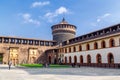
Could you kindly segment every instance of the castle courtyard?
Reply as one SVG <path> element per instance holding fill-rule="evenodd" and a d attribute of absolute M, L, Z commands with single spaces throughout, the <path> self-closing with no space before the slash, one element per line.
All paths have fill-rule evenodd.
<path fill-rule="evenodd" d="M 114 69 L 98 68 L 88 67 L 72 68 L 30 68 L 18 67 L 20 68 L 12 66 L 10 71 L 9 69 L 8 71 L 8 65 L 0 65 L 0 80 L 120 80 L 120 69 Z"/>

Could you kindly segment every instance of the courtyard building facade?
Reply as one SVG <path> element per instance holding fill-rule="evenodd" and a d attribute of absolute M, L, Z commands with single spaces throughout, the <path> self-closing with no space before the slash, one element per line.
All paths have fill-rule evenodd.
<path fill-rule="evenodd" d="M 25 38 L 9 37 L 1 36 L 0 39 L 0 63 L 3 64 L 8 64 L 8 61 L 11 60 L 13 64 L 14 65 L 28 63 L 32 64 L 37 63 L 41 63 L 58 64 L 62 64 L 71 65 L 73 64 L 77 66 L 82 66 L 101 67 L 106 67 L 119 68 L 120 66 L 120 24 L 113 25 L 109 27 L 99 30 L 86 34 L 76 37 L 75 36 L 77 27 L 65 21 L 64 17 L 61 23 L 53 25 L 51 28 L 52 30 L 53 40 L 48 40 L 30 39 Z"/>
<path fill-rule="evenodd" d="M 59 49 L 59 54 L 60 56 L 63 55 L 62 59 L 63 59 L 65 64 L 69 64 L 74 63 L 77 65 L 86 66 L 107 67 L 120 67 L 119 65 L 120 63 L 120 57 L 119 59 L 120 53 L 119 55 L 120 49 L 120 24 L 115 25 L 111 26 L 110 27 L 99 30 L 94 32 L 77 37 L 71 39 L 67 41 L 65 41 L 63 42 L 61 47 L 57 49 Z"/>

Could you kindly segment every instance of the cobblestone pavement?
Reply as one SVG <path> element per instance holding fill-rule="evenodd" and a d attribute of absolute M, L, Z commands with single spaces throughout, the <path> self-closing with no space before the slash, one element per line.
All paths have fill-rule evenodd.
<path fill-rule="evenodd" d="M 83 67 L 79 68 L 55 68 L 57 69 L 53 68 L 20 68 L 22 67 L 18 68 L 17 68 L 13 66 L 12 65 L 11 70 L 8 70 L 8 66 L 6 65 L 0 65 L 0 80 L 120 80 L 120 69 L 112 69 L 96 68 Z"/>

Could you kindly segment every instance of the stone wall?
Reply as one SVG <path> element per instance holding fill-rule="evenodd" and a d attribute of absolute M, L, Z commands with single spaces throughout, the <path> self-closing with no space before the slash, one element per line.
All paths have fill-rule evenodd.
<path fill-rule="evenodd" d="M 13 59 L 13 63 L 14 63 L 14 60 L 17 59 L 18 59 L 18 64 L 29 63 L 31 63 L 30 58 L 30 57 L 33 58 L 35 57 L 34 63 L 41 63 L 46 59 L 44 57 L 45 53 L 44 52 L 48 49 L 54 48 L 51 46 L 38 46 L 30 45 L 16 44 L 4 43 L 0 43 L 0 54 L 3 54 L 3 63 L 6 64 L 7 64 L 10 59 Z M 11 52 L 10 51 L 11 49 L 15 50 L 16 49 L 19 51 L 17 52 L 13 52 L 15 51 Z M 16 54 L 18 55 L 17 58 L 14 58 L 17 56 L 13 56 L 16 55 Z M 29 51 L 32 50 L 31 52 Z M 36 52 L 33 51 L 35 51 L 36 49 Z M 32 53 L 33 52 L 33 55 Z"/>

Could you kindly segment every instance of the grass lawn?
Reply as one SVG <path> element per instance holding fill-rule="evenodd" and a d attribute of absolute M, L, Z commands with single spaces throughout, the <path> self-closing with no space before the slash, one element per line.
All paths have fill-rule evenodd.
<path fill-rule="evenodd" d="M 69 68 L 71 66 L 67 65 L 60 65 L 56 64 L 52 64 L 51 63 L 50 68 Z"/>
<path fill-rule="evenodd" d="M 41 64 L 21 64 L 20 66 L 28 67 L 33 68 L 43 68 L 43 65 Z M 69 68 L 71 66 L 67 65 L 61 65 L 55 64 L 51 64 L 50 63 L 49 68 Z"/>
<path fill-rule="evenodd" d="M 44 66 L 41 64 L 20 64 L 20 66 L 28 67 L 35 68 L 42 68 Z"/>

